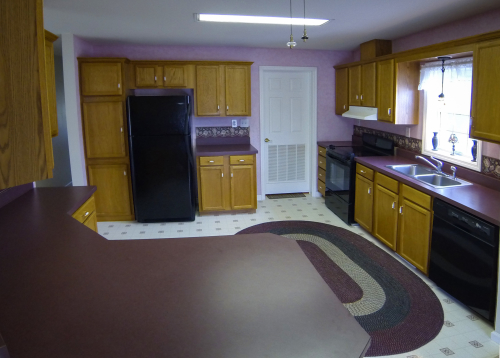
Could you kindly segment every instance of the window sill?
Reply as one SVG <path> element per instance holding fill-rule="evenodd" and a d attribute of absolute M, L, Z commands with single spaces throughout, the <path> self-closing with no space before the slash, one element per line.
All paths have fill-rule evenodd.
<path fill-rule="evenodd" d="M 481 152 L 478 147 L 478 150 L 476 162 L 472 162 L 470 158 L 459 156 L 450 156 L 449 151 L 439 150 L 436 151 L 423 149 L 421 153 L 430 156 L 432 156 L 440 160 L 453 164 L 473 170 L 481 173 Z"/>

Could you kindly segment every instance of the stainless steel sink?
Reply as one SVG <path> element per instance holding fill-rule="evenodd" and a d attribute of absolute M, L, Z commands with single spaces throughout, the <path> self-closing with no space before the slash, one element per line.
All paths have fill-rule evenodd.
<path fill-rule="evenodd" d="M 410 164 L 406 165 L 388 165 L 387 167 L 407 176 L 411 177 L 435 188 L 441 189 L 467 185 L 471 185 L 473 184 L 463 180 L 457 178 L 453 179 L 445 174 L 433 173 L 434 171 L 428 167 L 416 164 Z"/>
<path fill-rule="evenodd" d="M 408 176 L 412 176 L 424 174 L 429 174 L 432 172 L 431 169 L 421 165 L 415 164 L 411 164 L 407 165 L 394 165 L 386 166 L 398 172 Z"/>

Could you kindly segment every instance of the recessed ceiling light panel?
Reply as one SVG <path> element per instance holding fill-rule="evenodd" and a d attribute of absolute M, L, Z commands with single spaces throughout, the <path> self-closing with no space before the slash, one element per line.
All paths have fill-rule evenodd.
<path fill-rule="evenodd" d="M 263 24 L 295 25 L 319 26 L 329 21 L 330 20 L 324 19 L 294 18 L 284 17 L 253 16 L 235 15 L 204 14 L 195 14 L 195 20 L 202 22 L 215 22 L 238 23 Z"/>

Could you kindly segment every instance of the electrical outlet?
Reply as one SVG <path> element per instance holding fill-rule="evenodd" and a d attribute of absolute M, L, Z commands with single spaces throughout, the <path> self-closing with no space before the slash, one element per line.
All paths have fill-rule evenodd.
<path fill-rule="evenodd" d="M 243 127 L 249 127 L 249 119 L 247 118 L 243 118 L 245 119 L 241 119 L 240 122 L 240 126 Z"/>
<path fill-rule="evenodd" d="M 238 126 L 237 121 L 237 119 L 233 119 L 232 122 L 232 127 L 237 127 Z"/>
<path fill-rule="evenodd" d="M 410 127 L 406 127 L 406 137 L 410 137 L 411 128 Z"/>

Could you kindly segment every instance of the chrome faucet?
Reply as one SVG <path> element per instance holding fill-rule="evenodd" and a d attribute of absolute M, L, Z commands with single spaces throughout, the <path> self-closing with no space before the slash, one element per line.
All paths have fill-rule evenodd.
<path fill-rule="evenodd" d="M 443 174 L 442 169 L 443 163 L 437 159 L 432 156 L 430 158 L 435 161 L 436 161 L 436 165 L 435 165 L 427 159 L 425 157 L 419 156 L 418 155 L 414 157 L 417 159 L 421 159 L 423 160 L 433 167 L 439 174 Z"/>
<path fill-rule="evenodd" d="M 455 166 L 451 166 L 451 168 L 450 168 L 453 173 L 452 175 L 452 179 L 455 180 L 456 180 L 456 174 L 457 168 Z"/>

